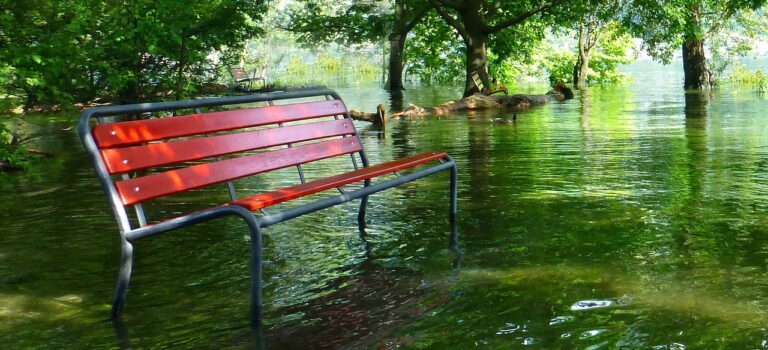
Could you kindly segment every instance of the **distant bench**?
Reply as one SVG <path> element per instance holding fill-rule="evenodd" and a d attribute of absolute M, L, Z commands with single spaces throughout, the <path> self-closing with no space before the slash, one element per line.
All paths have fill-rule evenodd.
<path fill-rule="evenodd" d="M 262 85 L 262 88 L 266 87 L 266 81 L 264 77 L 258 76 L 256 70 L 253 70 L 250 76 L 244 68 L 240 67 L 233 67 L 229 69 L 229 71 L 233 81 L 233 87 L 241 86 L 245 91 L 251 91 L 253 87 L 253 81 L 261 81 Z"/>
<path fill-rule="evenodd" d="M 114 319 L 119 316 L 126 296 L 132 267 L 133 245 L 137 240 L 167 231 L 225 216 L 239 216 L 246 222 L 251 234 L 251 316 L 254 323 L 260 323 L 262 267 L 262 246 L 261 229 L 280 222 L 338 204 L 361 198 L 357 222 L 364 228 L 367 199 L 371 194 L 445 170 L 450 170 L 450 203 L 449 221 L 452 226 L 451 242 L 455 243 L 456 190 L 456 163 L 444 152 L 427 152 L 377 165 L 370 165 L 345 104 L 333 90 L 321 89 L 194 100 L 99 107 L 86 110 L 81 114 L 78 129 L 81 139 L 116 218 L 121 238 L 122 256 L 111 315 Z M 142 203 L 157 198 L 221 183 L 226 183 L 231 201 L 217 206 L 153 223 L 147 221 Z M 238 197 L 232 180 L 295 166 L 298 173 L 297 184 Z M 302 164 L 344 155 L 349 158 L 350 170 L 306 182 Z M 323 191 L 337 189 L 339 193 L 272 213 L 263 210 L 274 205 Z M 266 101 L 266 106 L 203 112 L 201 108 L 241 105 Z M 175 113 L 184 110 L 195 111 L 191 114 L 148 119 L 151 112 Z M 136 213 L 132 226 L 127 207 L 134 207 Z M 374 183 L 370 179 L 388 174 L 392 177 Z M 343 186 L 360 182 L 359 188 L 346 190 Z M 120 116 L 132 116 L 138 120 L 118 121 Z"/>

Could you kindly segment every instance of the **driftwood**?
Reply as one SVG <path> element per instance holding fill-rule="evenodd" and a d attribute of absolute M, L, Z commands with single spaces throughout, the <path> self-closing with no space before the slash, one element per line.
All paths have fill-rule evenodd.
<path fill-rule="evenodd" d="M 522 94 L 498 96 L 492 96 L 477 94 L 457 100 L 450 101 L 437 106 L 423 108 L 412 104 L 411 103 L 405 111 L 393 114 L 392 118 L 400 118 L 417 117 L 429 115 L 447 115 L 455 112 L 476 110 L 505 109 L 515 111 L 524 110 L 531 107 L 545 104 L 554 101 L 562 101 L 573 98 L 573 94 L 570 89 L 562 85 L 558 85 L 551 91 L 542 95 L 532 95 Z"/>
<path fill-rule="evenodd" d="M 354 110 L 349 110 L 349 113 L 352 119 L 355 120 L 370 122 L 374 124 L 374 125 L 385 126 L 386 124 L 385 110 L 383 104 L 378 104 L 376 113 L 370 113 Z"/>

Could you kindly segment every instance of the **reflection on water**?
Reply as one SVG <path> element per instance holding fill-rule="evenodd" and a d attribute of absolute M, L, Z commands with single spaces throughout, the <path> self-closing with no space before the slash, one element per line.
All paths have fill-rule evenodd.
<path fill-rule="evenodd" d="M 111 214 L 74 134 L 52 125 L 40 148 L 60 150 L 51 167 L 39 167 L 0 194 L 0 344 L 14 348 L 244 348 L 295 349 L 318 348 L 586 348 L 673 349 L 696 348 L 760 348 L 767 344 L 768 276 L 768 102 L 752 93 L 724 88 L 709 92 L 682 92 L 678 68 L 637 64 L 633 85 L 582 90 L 575 100 L 518 113 L 517 124 L 492 123 L 495 118 L 510 119 L 502 111 L 392 122 L 384 132 L 358 123 L 371 162 L 377 163 L 428 150 L 447 150 L 459 164 L 459 241 L 461 264 L 449 249 L 447 173 L 371 196 L 365 235 L 357 230 L 354 202 L 267 228 L 265 240 L 265 326 L 251 330 L 247 317 L 249 304 L 247 231 L 238 220 L 220 220 L 138 242 L 134 277 L 121 324 L 107 320 L 119 255 L 117 232 Z M 454 88 L 413 88 L 394 95 L 373 87 L 337 88 L 349 107 L 370 112 L 381 102 L 392 112 L 410 103 L 434 106 L 461 94 Z M 148 211 L 184 210 L 224 201 L 227 191 L 201 191 L 177 200 L 182 203 L 161 202 L 146 206 Z M 280 173 L 242 182 L 239 187 L 256 191 L 264 186 L 285 185 L 294 180 Z M 337 164 L 326 162 L 305 170 L 330 173 Z M 517 90 L 528 93 L 545 93 L 546 86 L 525 86 Z"/>

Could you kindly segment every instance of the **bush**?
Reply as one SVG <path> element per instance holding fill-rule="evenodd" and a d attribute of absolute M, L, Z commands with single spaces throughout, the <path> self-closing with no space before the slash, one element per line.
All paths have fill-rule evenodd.
<path fill-rule="evenodd" d="M 768 78 L 764 72 L 760 69 L 758 69 L 754 72 L 748 71 L 743 64 L 735 63 L 729 77 L 729 81 L 733 84 L 745 86 L 751 86 L 755 92 L 764 93 L 768 87 Z"/>

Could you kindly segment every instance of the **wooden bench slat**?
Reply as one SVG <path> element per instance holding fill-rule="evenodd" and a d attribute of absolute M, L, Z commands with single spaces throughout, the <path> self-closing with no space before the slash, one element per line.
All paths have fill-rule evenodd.
<path fill-rule="evenodd" d="M 101 153 L 108 171 L 112 174 L 128 172 L 177 163 L 264 148 L 329 137 L 355 134 L 351 119 L 339 119 L 305 124 L 273 128 L 232 134 L 220 135 L 171 142 L 155 143 L 124 148 L 103 149 Z"/>
<path fill-rule="evenodd" d="M 130 205 L 158 197 L 185 191 L 261 173 L 341 155 L 357 152 L 362 150 L 358 137 L 354 136 L 304 145 L 246 156 L 197 165 L 122 181 L 114 183 L 123 204 Z"/>
<path fill-rule="evenodd" d="M 410 168 L 432 161 L 444 158 L 448 155 L 443 152 L 427 152 L 389 162 L 363 168 L 343 174 L 317 180 L 294 186 L 260 194 L 240 199 L 229 203 L 231 205 L 236 205 L 241 206 L 253 211 L 301 197 L 323 191 L 335 188 L 352 183 Z"/>
<path fill-rule="evenodd" d="M 244 128 L 337 115 L 346 113 L 346 108 L 342 100 L 329 100 L 324 101 L 268 106 L 256 108 L 232 110 L 163 118 L 121 122 L 95 126 L 92 133 L 99 148 L 104 148 L 139 144 L 146 142 Z"/>

